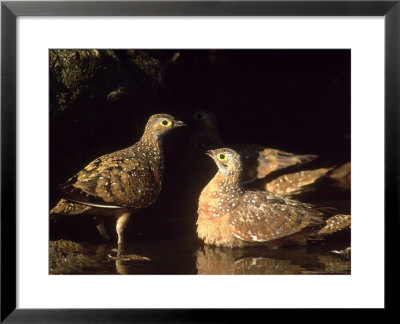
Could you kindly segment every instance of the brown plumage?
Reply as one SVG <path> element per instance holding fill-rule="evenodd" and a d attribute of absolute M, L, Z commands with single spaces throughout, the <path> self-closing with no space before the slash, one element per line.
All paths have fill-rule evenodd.
<path fill-rule="evenodd" d="M 232 149 L 223 148 L 207 152 L 218 166 L 218 172 L 203 190 L 200 196 L 198 206 L 197 235 L 207 244 L 228 247 L 242 247 L 261 244 L 276 248 L 287 242 L 293 242 L 301 244 L 306 244 L 308 235 L 317 231 L 325 225 L 324 218 L 325 218 L 324 209 L 308 204 L 288 199 L 267 191 L 246 190 L 241 186 L 242 164 L 240 155 Z"/>
<path fill-rule="evenodd" d="M 262 146 L 251 144 L 234 144 L 230 146 L 242 156 L 243 162 L 243 170 L 242 183 L 248 183 L 263 178 L 275 171 L 290 167 L 303 165 L 313 160 L 319 156 L 311 154 L 295 154 L 272 148 L 266 148 Z M 190 150 L 193 152 L 204 152 L 208 150 L 224 147 L 218 133 L 218 127 L 215 115 L 211 112 L 199 111 L 194 114 L 194 131 L 190 143 Z"/>
<path fill-rule="evenodd" d="M 326 222 L 325 226 L 319 230 L 316 234 L 319 235 L 328 235 L 346 229 L 350 229 L 351 227 L 351 215 L 341 214 L 337 214 L 327 219 Z"/>
<path fill-rule="evenodd" d="M 132 213 L 141 208 L 147 207 L 156 201 L 161 190 L 164 166 L 162 144 L 162 139 L 165 134 L 176 127 L 183 126 L 184 123 L 167 114 L 157 114 L 150 117 L 140 140 L 128 148 L 104 155 L 96 159 L 62 185 L 60 187 L 63 197 L 55 207 L 51 210 L 49 214 L 66 214 L 73 215 L 85 213 L 98 216 L 99 223 L 97 227 L 102 237 L 109 238 L 105 230 L 103 216 L 116 216 L 117 224 L 118 244 L 123 242 L 123 231 Z"/>
<path fill-rule="evenodd" d="M 269 191 L 282 196 L 290 196 L 302 193 L 310 189 L 310 185 L 314 184 L 318 180 L 326 176 L 333 168 L 332 167 L 328 168 L 323 168 L 312 170 L 305 170 L 280 176 L 270 181 L 265 184 L 265 190 Z"/>
<path fill-rule="evenodd" d="M 330 175 L 330 178 L 334 181 L 334 185 L 342 189 L 349 190 L 351 189 L 351 162 L 348 162 L 334 169 Z"/>

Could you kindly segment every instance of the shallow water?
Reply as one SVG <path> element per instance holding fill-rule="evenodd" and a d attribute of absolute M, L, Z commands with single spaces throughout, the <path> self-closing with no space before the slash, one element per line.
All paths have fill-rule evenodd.
<path fill-rule="evenodd" d="M 349 242 L 344 242 L 343 239 L 326 241 L 310 241 L 307 246 L 293 246 L 285 247 L 275 250 L 255 247 L 242 249 L 217 248 L 203 245 L 196 241 L 195 242 L 183 239 L 169 239 L 150 242 L 137 242 L 126 245 L 117 250 L 117 244 L 102 244 L 90 242 L 83 242 L 79 243 L 61 240 L 50 242 L 50 274 L 220 274 L 224 275 L 231 274 L 351 274 L 351 268 Z"/>
<path fill-rule="evenodd" d="M 103 241 L 96 229 L 96 224 L 92 216 L 66 216 L 50 222 L 49 274 L 212 274 L 338 274 L 351 274 L 351 230 L 347 229 L 328 236 L 324 236 L 324 240 L 309 240 L 306 246 L 285 246 L 275 250 L 264 247 L 233 248 L 218 248 L 205 245 L 197 238 L 196 225 L 197 213 L 192 211 L 186 213 L 185 209 L 194 209 L 194 202 L 188 206 L 169 204 L 171 198 L 162 195 L 157 203 L 134 216 L 125 230 L 126 244 L 118 249 L 118 244 Z M 327 195 L 332 200 L 322 199 L 316 195 L 322 195 L 323 191 L 311 192 L 305 201 L 313 203 L 318 202 L 323 206 L 334 206 L 338 213 L 350 214 L 350 197 L 341 193 L 332 194 L 330 190 Z M 111 242 L 116 242 L 115 220 L 110 216 L 106 221 L 106 228 L 111 237 Z"/>

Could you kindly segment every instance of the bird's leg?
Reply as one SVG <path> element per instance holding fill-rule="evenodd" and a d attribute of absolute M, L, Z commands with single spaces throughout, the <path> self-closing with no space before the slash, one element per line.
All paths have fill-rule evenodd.
<path fill-rule="evenodd" d="M 104 224 L 104 216 L 99 216 L 95 217 L 95 219 L 96 221 L 97 219 L 97 223 L 96 227 L 100 234 L 104 239 L 110 240 L 110 237 L 106 231 Z"/>
<path fill-rule="evenodd" d="M 123 232 L 129 220 L 131 213 L 127 212 L 126 213 L 122 213 L 122 214 L 118 216 L 116 227 L 116 231 L 118 236 L 118 245 L 122 244 L 124 243 Z"/>
<path fill-rule="evenodd" d="M 151 261 L 151 259 L 147 257 L 134 254 L 124 254 L 129 251 L 124 245 L 124 241 L 123 232 L 128 222 L 132 212 L 126 212 L 117 216 L 117 220 L 116 229 L 118 236 L 118 248 L 112 249 L 112 254 L 107 255 L 113 260 L 116 260 L 116 267 L 118 272 L 120 267 L 121 269 L 122 263 L 120 262 L 127 261 Z"/>

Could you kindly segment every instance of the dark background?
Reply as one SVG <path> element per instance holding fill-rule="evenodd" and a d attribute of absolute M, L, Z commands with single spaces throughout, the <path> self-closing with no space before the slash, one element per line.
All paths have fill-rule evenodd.
<path fill-rule="evenodd" d="M 214 112 L 218 120 L 220 136 L 225 143 L 252 143 L 296 153 L 319 154 L 318 166 L 339 165 L 350 160 L 350 50 L 145 50 L 135 51 L 146 59 L 138 63 L 137 57 L 125 50 L 113 51 L 124 69 L 106 75 L 97 73 L 70 83 L 59 77 L 63 72 L 50 63 L 50 209 L 56 204 L 61 195 L 56 190 L 57 184 L 64 182 L 98 156 L 130 146 L 140 138 L 148 117 L 154 113 L 168 113 L 187 122 L 196 110 L 206 110 Z M 156 204 L 145 209 L 132 218 L 127 229 L 130 241 L 151 239 L 155 236 L 184 235 L 194 237 L 198 193 L 203 185 L 190 184 L 191 192 L 186 184 L 196 178 L 193 174 L 205 173 L 209 176 L 217 171 L 210 159 L 207 170 L 191 169 L 185 154 L 187 140 L 190 136 L 191 130 L 190 123 L 186 128 L 177 130 L 166 136 L 164 140 L 165 166 L 165 179 L 160 197 Z M 56 222 L 50 222 L 50 239 L 62 238 L 80 240 L 99 239 L 91 219 L 83 216 L 62 217 Z M 116 87 L 113 83 L 122 84 L 123 94 L 113 99 L 107 94 Z M 60 93 L 64 92 L 73 94 L 65 100 L 69 103 L 60 109 Z M 75 95 L 72 89 L 85 83 L 85 90 Z M 147 69 L 147 62 L 156 62 L 154 71 Z M 114 62 L 106 62 L 104 71 L 109 71 Z M 108 233 L 116 235 L 111 228 Z M 109 228 L 115 224 L 110 220 Z"/>

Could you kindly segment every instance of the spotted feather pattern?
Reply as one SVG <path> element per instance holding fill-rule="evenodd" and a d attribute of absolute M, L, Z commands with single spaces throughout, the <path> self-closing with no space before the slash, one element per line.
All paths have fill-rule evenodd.
<path fill-rule="evenodd" d="M 250 242 L 261 242 L 273 240 L 291 235 L 300 231 L 306 227 L 323 224 L 322 213 L 314 209 L 309 205 L 282 198 L 272 193 L 248 190 L 242 195 L 238 205 L 230 215 L 231 221 L 231 230 L 235 237 Z"/>
<path fill-rule="evenodd" d="M 307 191 L 307 187 L 313 184 L 318 180 L 322 178 L 328 174 L 333 168 L 319 168 L 321 169 L 310 170 L 306 170 L 298 172 L 283 175 L 265 184 L 265 190 L 284 196 L 298 194 Z"/>
<path fill-rule="evenodd" d="M 317 234 L 324 235 L 330 234 L 346 229 L 350 229 L 351 227 L 351 215 L 342 214 L 338 214 L 333 216 L 326 220 L 326 223 L 324 227 L 319 230 Z"/>
<path fill-rule="evenodd" d="M 162 156 L 158 149 L 150 150 L 152 149 L 141 150 L 139 144 L 130 148 L 113 153 L 105 155 L 93 161 L 70 180 L 68 185 L 64 187 L 64 192 L 69 193 L 67 196 L 77 202 L 92 204 L 98 203 L 103 205 L 142 208 L 154 202 L 160 192 L 161 186 L 162 174 L 158 171 L 162 163 Z"/>

